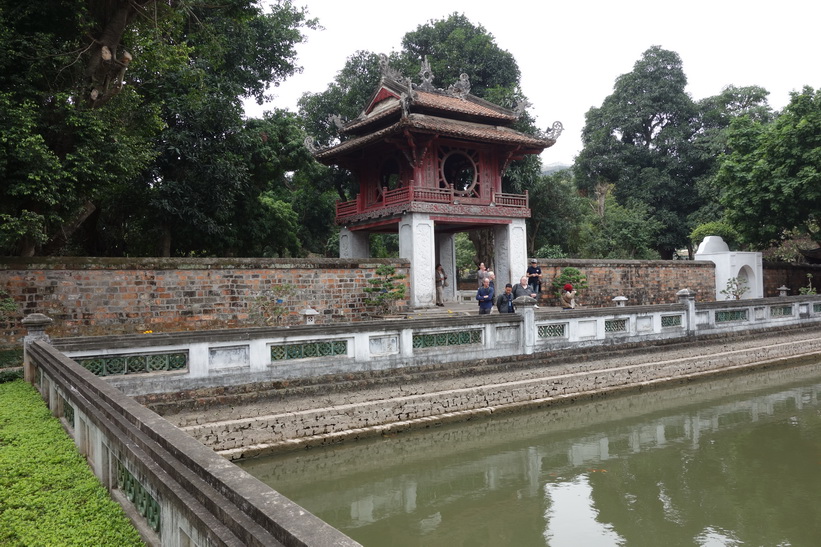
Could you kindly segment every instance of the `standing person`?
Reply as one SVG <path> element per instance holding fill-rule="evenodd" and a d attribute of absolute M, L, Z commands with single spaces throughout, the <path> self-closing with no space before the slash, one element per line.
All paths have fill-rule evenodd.
<path fill-rule="evenodd" d="M 534 299 L 538 300 L 538 295 L 532 286 L 528 284 L 528 277 L 523 275 L 520 279 L 520 283 L 516 285 L 513 289 L 513 295 L 514 299 L 523 296 L 527 296 Z M 534 305 L 534 309 L 538 309 L 538 305 Z"/>
<path fill-rule="evenodd" d="M 484 263 L 483 262 L 479 264 L 477 272 L 477 276 L 478 288 L 481 288 L 483 285 L 483 280 L 489 276 L 488 272 Z"/>
<path fill-rule="evenodd" d="M 568 283 L 564 285 L 563 290 L 560 296 L 561 303 L 564 310 L 573 309 L 575 308 L 575 296 L 577 292 L 573 289 L 572 285 Z"/>
<path fill-rule="evenodd" d="M 489 280 L 486 276 L 483 280 L 483 286 L 478 289 L 476 297 L 479 307 L 479 314 L 490 314 L 494 303 L 494 292 L 490 285 Z"/>
<path fill-rule="evenodd" d="M 537 298 L 537 293 L 534 292 L 528 283 L 528 276 L 522 276 L 520 280 L 520 284 L 516 285 L 513 289 L 513 294 L 514 298 L 518 298 L 520 296 L 527 296 L 533 298 Z"/>
<path fill-rule="evenodd" d="M 490 282 L 490 286 L 494 291 L 495 293 L 495 273 L 492 271 L 488 271 L 488 278 Z"/>
<path fill-rule="evenodd" d="M 534 292 L 538 295 L 542 294 L 541 293 L 541 287 L 542 271 L 538 264 L 538 260 L 534 258 L 530 261 L 530 265 L 527 270 L 528 284 L 532 287 Z"/>
<path fill-rule="evenodd" d="M 497 308 L 500 313 L 514 313 L 515 310 L 513 302 L 514 297 L 513 294 L 513 286 L 509 283 L 505 285 L 505 292 L 499 295 L 497 299 L 496 304 Z"/>
<path fill-rule="evenodd" d="M 436 264 L 436 306 L 444 306 L 444 287 L 447 286 L 447 281 L 448 277 L 445 272 L 441 264 Z"/>

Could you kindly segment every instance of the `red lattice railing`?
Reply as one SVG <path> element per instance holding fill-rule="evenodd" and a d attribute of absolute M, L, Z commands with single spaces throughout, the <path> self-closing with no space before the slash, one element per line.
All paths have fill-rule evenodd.
<path fill-rule="evenodd" d="M 379 199 L 371 204 L 365 204 L 360 195 L 354 200 L 336 202 L 336 216 L 337 220 L 354 215 L 380 209 L 413 202 L 413 201 L 452 204 L 464 203 L 468 200 L 471 204 L 482 205 L 493 205 L 501 207 L 524 208 L 529 207 L 529 197 L 527 192 L 523 194 L 493 193 L 491 200 L 484 202 L 480 199 L 474 198 L 467 199 L 455 193 L 452 187 L 446 188 L 422 188 L 410 186 L 390 190 L 384 188 Z"/>

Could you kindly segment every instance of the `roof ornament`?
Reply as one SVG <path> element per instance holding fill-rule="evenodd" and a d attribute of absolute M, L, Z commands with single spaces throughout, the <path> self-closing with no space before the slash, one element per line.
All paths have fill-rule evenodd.
<path fill-rule="evenodd" d="M 527 108 L 531 107 L 532 103 L 525 98 L 519 98 L 516 103 L 514 110 L 517 116 L 517 117 L 521 117 L 526 112 Z"/>
<path fill-rule="evenodd" d="M 381 75 L 384 78 L 388 78 L 397 81 L 401 81 L 403 77 L 402 73 L 389 65 L 387 55 L 383 54 L 378 55 L 380 58 L 379 63 Z"/>
<path fill-rule="evenodd" d="M 304 139 L 304 144 L 307 149 L 312 153 L 316 153 L 320 148 L 316 146 L 314 138 L 310 136 L 309 136 Z"/>
<path fill-rule="evenodd" d="M 410 106 L 412 102 L 412 92 L 405 92 L 403 91 L 400 96 L 400 102 L 402 110 L 402 118 L 407 118 L 410 113 Z"/>
<path fill-rule="evenodd" d="M 332 114 L 327 117 L 327 121 L 333 123 L 336 127 L 338 129 L 342 129 L 343 125 L 344 127 L 344 122 L 342 118 L 337 114 Z"/>
<path fill-rule="evenodd" d="M 471 86 L 468 74 L 464 73 L 461 73 L 458 82 L 449 86 L 448 91 L 449 93 L 458 97 L 464 100 L 469 93 Z"/>
<path fill-rule="evenodd" d="M 561 134 L 563 130 L 563 124 L 559 121 L 555 121 L 550 129 L 546 133 L 546 137 L 551 140 L 557 140 Z"/>
<path fill-rule="evenodd" d="M 431 71 L 430 65 L 428 61 L 427 56 L 425 56 L 422 65 L 420 69 L 419 75 L 422 80 L 422 82 L 419 88 L 427 92 L 431 92 L 435 91 L 432 81 L 434 77 Z"/>

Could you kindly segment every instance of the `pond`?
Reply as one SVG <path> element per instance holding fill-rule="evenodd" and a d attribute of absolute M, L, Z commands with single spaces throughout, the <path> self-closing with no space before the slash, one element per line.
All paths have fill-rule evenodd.
<path fill-rule="evenodd" d="M 821 520 L 816 518 L 821 497 L 821 363 L 811 362 L 779 369 L 586 402 L 534 412 L 504 415 L 462 424 L 240 462 L 240 466 L 365 546 L 655 546 L 818 545 L 821 539 Z"/>

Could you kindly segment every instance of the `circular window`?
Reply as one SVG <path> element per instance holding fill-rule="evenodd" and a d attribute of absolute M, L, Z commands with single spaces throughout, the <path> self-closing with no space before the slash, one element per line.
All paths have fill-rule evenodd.
<path fill-rule="evenodd" d="M 445 183 L 452 185 L 455 191 L 464 194 L 470 194 L 474 189 L 478 180 L 476 166 L 472 158 L 463 152 L 459 151 L 452 151 L 445 156 L 442 165 L 442 177 Z"/>

